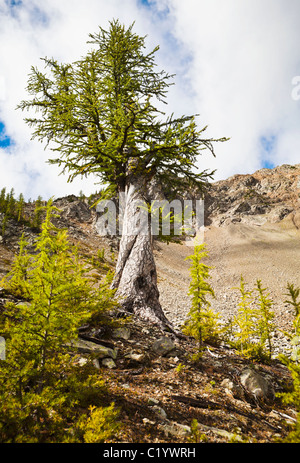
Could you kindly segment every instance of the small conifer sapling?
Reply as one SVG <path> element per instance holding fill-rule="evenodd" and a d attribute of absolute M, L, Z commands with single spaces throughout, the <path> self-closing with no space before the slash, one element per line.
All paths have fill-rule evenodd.
<path fill-rule="evenodd" d="M 188 257 L 192 262 L 190 270 L 191 280 L 188 294 L 191 296 L 191 307 L 186 321 L 183 327 L 184 333 L 192 336 L 199 342 L 199 355 L 203 351 L 203 342 L 214 340 L 217 336 L 218 328 L 218 314 L 214 313 L 211 307 L 210 299 L 215 297 L 214 291 L 208 281 L 210 277 L 209 273 L 210 267 L 203 263 L 201 260 L 207 256 L 204 244 L 195 246 L 194 250 L 194 254 Z"/>

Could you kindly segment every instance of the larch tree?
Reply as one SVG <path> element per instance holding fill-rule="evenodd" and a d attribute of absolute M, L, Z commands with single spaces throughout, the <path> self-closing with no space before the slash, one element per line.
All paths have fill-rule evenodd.
<path fill-rule="evenodd" d="M 215 298 L 215 294 L 213 289 L 208 280 L 210 279 L 209 270 L 212 269 L 201 261 L 208 255 L 204 244 L 195 246 L 193 255 L 187 257 L 192 263 L 190 269 L 191 280 L 190 284 L 189 293 L 191 297 L 191 307 L 188 314 L 188 317 L 183 327 L 185 333 L 194 337 L 198 340 L 199 348 L 195 358 L 201 357 L 203 349 L 203 345 L 205 341 L 211 342 L 218 339 L 218 331 L 220 331 L 218 321 L 218 314 L 211 309 L 211 305 L 210 298 Z"/>
<path fill-rule="evenodd" d="M 93 174 L 115 194 L 123 193 L 125 198 L 123 228 L 126 232 L 121 233 L 119 253 L 113 285 L 125 309 L 145 319 L 151 320 L 166 328 L 171 326 L 164 314 L 159 301 L 156 266 L 153 257 L 151 227 L 141 233 L 133 231 L 138 221 L 136 204 L 139 199 L 148 204 L 152 201 L 150 184 L 162 182 L 177 191 L 192 185 L 202 187 L 214 173 L 206 170 L 198 173 L 196 163 L 201 150 L 207 149 L 214 155 L 214 142 L 227 140 L 206 138 L 203 133 L 207 127 L 198 130 L 194 116 L 168 117 L 158 108 L 165 102 L 168 89 L 173 83 L 173 75 L 156 70 L 155 56 L 158 46 L 150 52 L 146 51 L 145 38 L 133 33 L 133 24 L 127 28 L 117 20 L 112 20 L 107 31 L 100 27 L 97 33 L 88 35 L 92 48 L 84 57 L 70 64 L 60 63 L 54 59 L 44 58 L 44 70 L 32 67 L 27 87 L 31 99 L 21 102 L 18 108 L 36 111 L 24 120 L 33 128 L 32 137 L 51 145 L 51 150 L 58 152 L 58 158 L 48 160 L 62 167 L 62 172 L 69 172 L 69 182 L 77 176 Z"/>

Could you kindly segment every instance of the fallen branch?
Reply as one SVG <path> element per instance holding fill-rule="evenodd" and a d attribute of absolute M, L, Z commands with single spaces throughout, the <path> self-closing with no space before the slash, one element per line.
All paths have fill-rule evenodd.
<path fill-rule="evenodd" d="M 294 418 L 288 415 L 278 411 L 274 410 L 271 411 L 274 412 L 283 418 L 290 420 L 295 423 L 297 423 L 297 419 Z"/>
<path fill-rule="evenodd" d="M 225 404 L 221 404 L 204 399 L 198 399 L 186 396 L 177 395 L 179 396 L 172 395 L 171 397 L 175 400 L 180 402 L 185 403 L 196 408 L 219 409 L 224 409 L 232 413 L 236 413 L 249 419 L 255 421 L 262 422 L 262 418 L 251 413 L 245 412 L 239 410 L 235 407 L 230 405 Z M 273 430 L 279 432 L 280 430 L 263 419 L 263 422 L 267 425 Z"/>
<path fill-rule="evenodd" d="M 190 397 L 184 396 L 178 396 L 172 395 L 171 397 L 176 400 L 180 402 L 185 403 L 194 407 L 201 408 L 219 409 L 224 407 L 222 405 L 208 400 L 201 400 Z"/>

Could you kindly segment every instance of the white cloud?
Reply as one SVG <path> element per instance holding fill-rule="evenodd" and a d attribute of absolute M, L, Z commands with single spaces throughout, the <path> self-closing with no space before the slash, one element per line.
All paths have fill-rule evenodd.
<path fill-rule="evenodd" d="M 298 46 L 300 35 L 298 24 L 300 5 L 297 0 L 287 2 L 280 0 L 187 0 L 183 2 L 179 0 L 165 0 L 164 4 L 170 8 L 170 29 L 173 25 L 173 33 L 189 51 L 193 59 L 188 71 L 191 84 L 194 92 L 193 111 L 201 113 L 201 121 L 209 125 L 208 132 L 212 137 L 231 136 L 231 141 L 216 146 L 217 158 L 212 162 L 210 155 L 204 155 L 199 165 L 206 167 L 213 166 L 218 169 L 216 178 L 223 178 L 236 173 L 244 173 L 253 171 L 262 166 L 262 147 L 260 143 L 261 137 L 275 136 L 277 140 L 276 150 L 272 153 L 274 163 L 299 163 L 299 105 L 291 97 L 292 88 L 291 84 L 292 78 L 300 72 L 300 64 Z M 157 1 L 161 9 L 161 0 Z"/>
<path fill-rule="evenodd" d="M 34 198 L 41 193 L 45 198 L 53 195 L 58 196 L 71 193 L 78 194 L 81 189 L 88 195 L 98 188 L 94 183 L 97 179 L 77 180 L 68 185 L 66 176 L 58 176 L 59 170 L 56 166 L 50 166 L 46 164 L 47 159 L 52 156 L 51 150 L 44 151 L 43 145 L 36 141 L 31 141 L 31 131 L 22 118 L 26 115 L 15 109 L 22 99 L 29 98 L 25 90 L 31 65 L 42 67 L 41 57 L 49 56 L 65 62 L 71 62 L 83 56 L 90 47 L 87 43 L 89 33 L 97 32 L 99 26 L 107 28 L 110 20 L 117 18 L 128 25 L 137 20 L 136 29 L 139 34 L 146 34 L 148 20 L 143 9 L 138 8 L 136 0 L 112 0 L 108 2 L 104 0 L 67 0 L 63 2 L 56 0 L 27 0 L 12 6 L 5 0 L 0 0 L 0 40 L 3 45 L 0 52 L 0 82 L 1 86 L 0 119 L 5 125 L 6 133 L 14 142 L 9 148 L 0 150 L 0 186 L 5 186 L 9 189 L 13 187 L 17 193 L 22 192 L 28 197 Z"/>
<path fill-rule="evenodd" d="M 7 133 L 16 144 L 0 151 L 0 186 L 12 187 L 30 197 L 77 193 L 82 189 L 88 195 L 97 188 L 91 178 L 67 185 L 67 177 L 57 176 L 59 169 L 46 163 L 51 151 L 44 151 L 42 144 L 30 140 L 31 132 L 23 120 L 24 113 L 15 110 L 16 105 L 27 96 L 25 89 L 31 65 L 41 66 L 40 58 L 47 55 L 68 62 L 83 56 L 87 49 L 88 34 L 96 31 L 99 25 L 106 28 L 109 20 L 116 18 L 128 25 L 135 21 L 135 31 L 141 35 L 148 35 L 149 49 L 160 43 L 157 59 L 159 67 L 176 74 L 174 86 L 170 88 L 168 110 L 180 114 L 200 113 L 199 126 L 208 125 L 207 136 L 218 137 L 227 136 L 232 138 L 229 142 L 216 145 L 217 158 L 213 159 L 210 154 L 203 154 L 199 164 L 201 168 L 218 168 L 216 179 L 239 173 L 251 172 L 261 167 L 262 155 L 277 164 L 299 162 L 300 137 L 299 126 L 300 103 L 292 98 L 292 78 L 300 73 L 300 60 L 297 48 L 300 40 L 300 30 L 298 26 L 300 3 L 295 0 L 218 0 L 148 0 L 148 8 L 138 0 L 42 0 L 27 0 L 12 7 L 8 0 L 0 0 L 0 38 L 2 46 L 0 52 L 0 121 L 4 122 Z M 262 137 L 275 139 L 273 151 L 265 154 L 260 141 Z"/>

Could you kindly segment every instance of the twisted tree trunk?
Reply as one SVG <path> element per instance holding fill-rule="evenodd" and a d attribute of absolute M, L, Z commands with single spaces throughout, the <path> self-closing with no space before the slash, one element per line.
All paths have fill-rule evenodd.
<path fill-rule="evenodd" d="M 168 329 L 175 333 L 174 328 L 171 323 L 164 314 L 159 301 L 159 293 L 157 285 L 157 275 L 155 262 L 153 254 L 153 242 L 151 234 L 151 223 L 148 219 L 148 210 L 147 205 L 149 200 L 147 192 L 147 181 L 141 176 L 131 176 L 130 181 L 126 187 L 124 196 L 122 233 L 114 280 L 112 284 L 113 288 L 117 289 L 116 294 L 120 301 L 123 308 L 127 311 L 136 314 L 139 318 L 153 322 L 157 324 L 163 329 Z"/>

